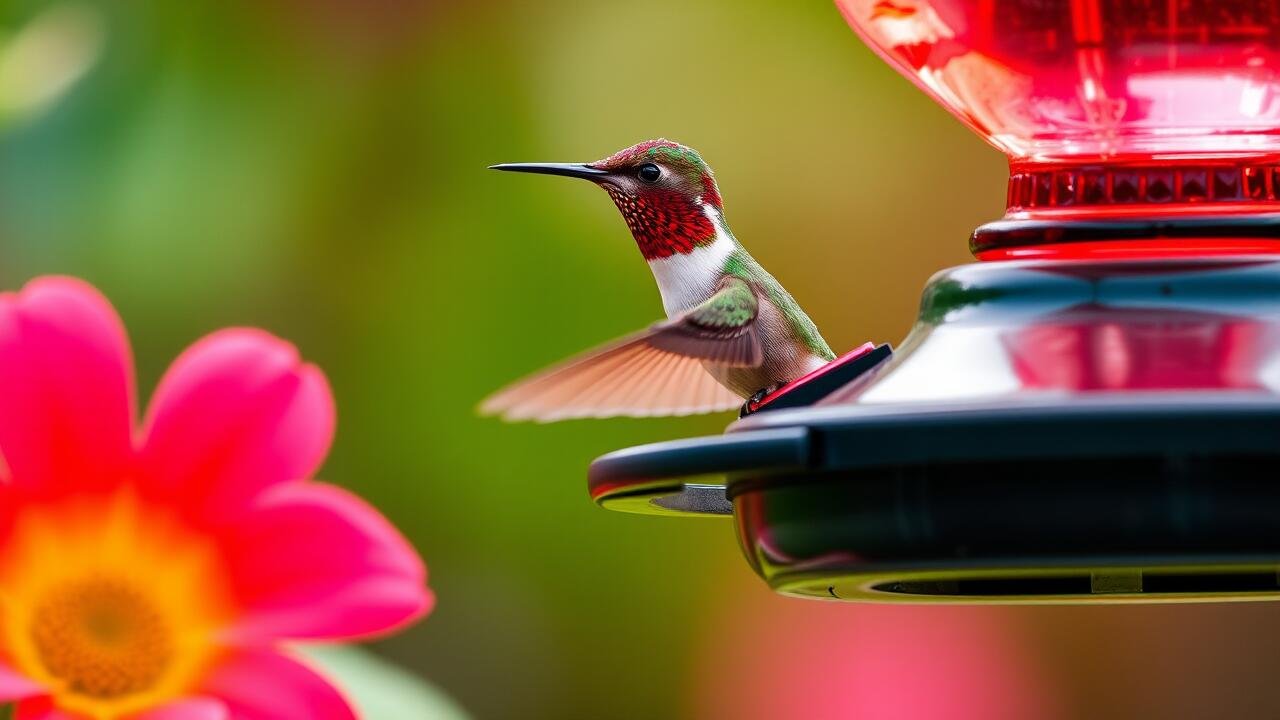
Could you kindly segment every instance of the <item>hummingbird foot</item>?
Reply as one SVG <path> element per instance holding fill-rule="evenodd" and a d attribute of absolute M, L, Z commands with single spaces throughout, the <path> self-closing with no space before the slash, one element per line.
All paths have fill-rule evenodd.
<path fill-rule="evenodd" d="M 745 417 L 753 413 L 757 410 L 764 399 L 782 386 L 782 383 L 775 383 L 758 390 L 749 397 L 742 405 L 739 412 L 739 418 Z"/>

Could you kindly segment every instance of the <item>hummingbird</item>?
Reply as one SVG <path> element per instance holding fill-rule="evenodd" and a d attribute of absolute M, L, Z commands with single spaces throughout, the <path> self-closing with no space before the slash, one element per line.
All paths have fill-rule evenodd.
<path fill-rule="evenodd" d="M 783 385 L 832 361 L 835 356 L 815 325 L 788 292 L 740 244 L 726 223 L 722 198 L 712 171 L 695 150 L 664 138 L 638 143 L 593 163 L 513 163 L 490 166 L 496 170 L 564 176 L 589 180 L 605 190 L 618 208 L 657 283 L 666 317 L 648 328 L 596 348 L 499 390 L 482 403 L 479 411 L 512 420 L 552 421 L 588 417 L 685 415 L 729 410 L 760 399 Z"/>

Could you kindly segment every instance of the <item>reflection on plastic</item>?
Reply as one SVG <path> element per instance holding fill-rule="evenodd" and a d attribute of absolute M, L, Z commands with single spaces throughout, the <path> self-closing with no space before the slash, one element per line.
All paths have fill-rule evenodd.
<path fill-rule="evenodd" d="M 927 288 L 919 323 L 872 386 L 835 392 L 821 404 L 926 402 L 995 399 L 1041 394 L 1166 390 L 1246 392 L 1269 395 L 1280 391 L 1280 263 L 1257 257 L 1250 259 L 1215 258 L 1101 263 L 1045 261 L 956 268 L 936 277 Z"/>
<path fill-rule="evenodd" d="M 1280 9 L 1275 4 L 1240 0 L 1222 0 L 1173 3 L 1157 0 L 837 0 L 848 21 L 866 41 L 976 131 L 1014 158 L 1060 159 L 1111 155 L 1260 153 L 1280 151 L 1280 74 Z"/>

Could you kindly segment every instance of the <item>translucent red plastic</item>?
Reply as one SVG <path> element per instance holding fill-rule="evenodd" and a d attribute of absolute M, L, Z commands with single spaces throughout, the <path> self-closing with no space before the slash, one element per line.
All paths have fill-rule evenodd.
<path fill-rule="evenodd" d="M 1013 160 L 1096 160 L 1120 156 L 1161 158 L 1254 155 L 1280 152 L 1280 3 L 1257 0 L 837 0 L 848 21 L 869 44 L 948 109 Z"/>
<path fill-rule="evenodd" d="M 835 0 L 851 26 L 875 51 L 1011 160 L 1006 218 L 1059 220 L 1280 213 L 1280 3 L 1270 0 Z M 1186 253 L 1196 246 L 1180 242 L 1131 243 L 1132 256 Z M 1210 254 L 1257 248 L 1261 243 L 1209 242 Z M 1097 244 L 1050 251 L 1041 256 L 1096 256 Z M 984 259 L 1022 255 L 1003 251 L 978 253 Z"/>
<path fill-rule="evenodd" d="M 1044 244 L 980 252 L 976 254 L 977 259 L 986 261 L 1001 260 L 1122 260 L 1164 258 L 1227 257 L 1245 255 L 1280 255 L 1280 240 L 1227 238 L 1205 238 L 1174 242 L 1164 239 L 1084 242 L 1060 244 Z"/>

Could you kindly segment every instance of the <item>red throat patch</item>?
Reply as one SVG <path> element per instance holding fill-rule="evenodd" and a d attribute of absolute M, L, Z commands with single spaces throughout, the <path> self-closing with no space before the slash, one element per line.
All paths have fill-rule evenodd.
<path fill-rule="evenodd" d="M 715 240 L 716 228 L 700 205 L 678 192 L 655 190 L 636 196 L 626 195 L 614 186 L 605 184 L 604 188 L 611 196 L 624 218 L 646 261 L 689 253 L 697 247 L 709 244 Z"/>
<path fill-rule="evenodd" d="M 701 177 L 701 181 L 704 189 L 704 193 L 702 197 L 703 201 L 718 208 L 722 208 L 722 200 L 719 194 L 718 189 L 714 181 L 709 174 L 704 173 Z"/>

